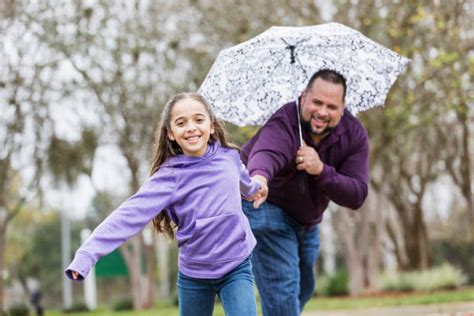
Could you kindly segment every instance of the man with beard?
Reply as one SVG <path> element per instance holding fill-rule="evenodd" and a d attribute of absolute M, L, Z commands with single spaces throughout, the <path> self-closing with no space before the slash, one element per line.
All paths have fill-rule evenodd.
<path fill-rule="evenodd" d="M 300 144 L 298 129 L 298 118 L 295 102 L 286 104 L 274 114 L 252 139 L 242 146 L 241 159 L 246 165 L 251 175 L 260 177 L 268 182 L 269 194 L 267 201 L 257 209 L 253 208 L 251 203 L 243 200 L 243 208 L 248 218 L 257 241 L 257 245 L 252 254 L 252 263 L 257 285 L 261 298 L 263 315 L 272 316 L 282 315 L 287 316 L 299 315 L 305 304 L 312 296 L 315 286 L 315 277 L 313 269 L 319 252 L 319 239 L 318 226 L 330 201 L 352 209 L 359 209 L 366 198 L 368 190 L 368 153 L 369 149 L 367 132 L 361 124 L 344 106 L 346 87 L 345 79 L 333 70 L 320 70 L 313 75 L 300 98 L 299 115 L 302 127 L 304 144 Z"/>

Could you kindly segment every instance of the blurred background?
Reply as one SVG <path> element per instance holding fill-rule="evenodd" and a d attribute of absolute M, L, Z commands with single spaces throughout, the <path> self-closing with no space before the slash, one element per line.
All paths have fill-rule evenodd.
<path fill-rule="evenodd" d="M 474 130 L 474 24 L 474 5 L 472 1 L 388 1 L 384 0 L 350 1 L 257 0 L 101 1 L 27 1 L 1 0 L 0 5 L 0 312 L 22 304 L 31 305 L 31 296 L 41 290 L 43 305 L 49 310 L 93 310 L 96 306 L 127 307 L 137 309 L 151 308 L 159 300 L 174 302 L 176 298 L 177 249 L 175 243 L 153 234 L 150 227 L 98 263 L 94 279 L 85 287 L 63 279 L 63 271 L 85 235 L 139 187 L 148 176 L 153 138 L 162 107 L 177 92 L 197 90 L 219 51 L 255 36 L 273 25 L 303 26 L 335 21 L 356 29 L 376 41 L 413 60 L 391 90 L 384 107 L 357 114 L 368 130 L 371 144 L 369 197 L 361 209 L 355 212 L 331 204 L 321 225 L 322 253 L 315 268 L 318 274 L 317 295 L 348 295 L 356 297 L 396 291 L 435 291 L 441 289 L 455 289 L 474 284 Z M 230 138 L 240 145 L 255 133 L 259 127 L 240 128 L 226 124 Z"/>

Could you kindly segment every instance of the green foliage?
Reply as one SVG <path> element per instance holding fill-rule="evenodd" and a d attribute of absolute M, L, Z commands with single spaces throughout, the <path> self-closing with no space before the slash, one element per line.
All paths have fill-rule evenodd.
<path fill-rule="evenodd" d="M 258 130 L 259 126 L 251 126 L 239 127 L 230 123 L 226 122 L 225 124 L 225 128 L 227 132 L 228 138 L 229 141 L 239 146 L 241 146 L 242 145 L 254 135 L 255 135 Z"/>
<path fill-rule="evenodd" d="M 333 296 L 344 295 L 348 294 L 348 273 L 344 270 L 340 270 L 332 275 L 323 275 L 317 278 L 316 293 L 322 296 Z"/>
<path fill-rule="evenodd" d="M 459 268 L 465 273 L 468 278 L 468 284 L 474 284 L 474 244 L 468 240 L 434 240 L 432 244 L 433 261 L 434 265 L 441 265 L 448 260 L 452 264 Z"/>
<path fill-rule="evenodd" d="M 457 52 L 453 52 L 451 53 L 446 53 L 440 54 L 435 58 L 429 61 L 432 66 L 436 69 L 441 69 L 452 64 L 457 61 L 460 57 L 458 53 Z"/>
<path fill-rule="evenodd" d="M 381 279 L 381 286 L 384 291 L 431 291 L 445 289 L 452 289 L 459 288 L 466 281 L 466 277 L 461 270 L 448 264 L 443 265 L 433 269 L 424 271 L 402 272 L 394 272 L 382 274 Z"/>
<path fill-rule="evenodd" d="M 74 185 L 78 176 L 82 173 L 86 174 L 90 176 L 92 172 L 93 161 L 95 152 L 98 145 L 98 137 L 94 130 L 85 128 L 82 132 L 80 141 L 74 142 L 70 142 L 53 136 L 48 150 L 48 165 L 56 183 L 63 181 L 70 186 Z"/>
<path fill-rule="evenodd" d="M 89 308 L 87 306 L 85 302 L 81 301 L 77 302 L 74 302 L 70 308 L 63 310 L 64 313 L 78 313 L 89 312 Z"/>
<path fill-rule="evenodd" d="M 60 228 L 59 217 L 56 216 L 43 223 L 38 223 L 31 237 L 29 244 L 25 245 L 26 250 L 22 259 L 19 265 L 19 274 L 23 277 L 34 276 L 40 279 L 43 288 L 51 289 L 53 295 L 60 297 L 60 289 L 55 285 L 61 283 L 61 275 L 56 272 L 61 270 Z M 54 271 L 54 274 L 49 274 L 49 271 Z M 43 271 L 42 267 L 47 267 Z"/>
<path fill-rule="evenodd" d="M 114 302 L 112 304 L 112 310 L 115 311 L 122 311 L 133 310 L 133 302 L 131 298 L 125 297 L 126 298 L 121 298 L 114 300 Z"/>
<path fill-rule="evenodd" d="M 9 307 L 7 311 L 7 315 L 10 316 L 28 316 L 30 315 L 30 311 L 28 306 L 27 305 L 22 303 L 17 303 L 19 304 L 14 304 Z"/>
<path fill-rule="evenodd" d="M 61 271 L 63 271 L 61 255 L 61 246 L 60 217 L 56 214 L 51 214 L 45 221 L 37 222 L 27 244 L 24 245 L 25 248 L 23 256 L 18 265 L 18 270 L 20 277 L 25 278 L 31 276 L 38 278 L 40 280 L 41 286 L 45 290 L 45 301 L 50 301 L 59 304 L 57 297 L 61 297 L 61 287 L 57 285 L 62 283 L 62 275 Z M 78 229 L 75 225 L 71 234 L 72 242 L 72 249 L 76 249 L 79 243 L 79 234 Z"/>

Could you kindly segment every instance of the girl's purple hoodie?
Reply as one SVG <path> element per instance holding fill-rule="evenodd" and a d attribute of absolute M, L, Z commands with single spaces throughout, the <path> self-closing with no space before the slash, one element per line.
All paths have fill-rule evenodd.
<path fill-rule="evenodd" d="M 77 271 L 82 277 L 86 277 L 91 269 L 101 257 L 108 254 L 139 232 L 161 211 L 166 211 L 178 226 L 176 237 L 179 249 L 179 270 L 189 277 L 214 279 L 222 277 L 237 266 L 250 255 L 256 243 L 247 219 L 242 211 L 241 196 L 249 197 L 256 193 L 260 184 L 251 179 L 236 150 L 222 147 L 218 142 L 209 145 L 204 157 L 192 157 L 180 155 L 169 158 L 143 185 L 138 192 L 129 198 L 105 219 L 77 251 L 74 259 L 65 272 L 71 278 L 71 270 Z"/>

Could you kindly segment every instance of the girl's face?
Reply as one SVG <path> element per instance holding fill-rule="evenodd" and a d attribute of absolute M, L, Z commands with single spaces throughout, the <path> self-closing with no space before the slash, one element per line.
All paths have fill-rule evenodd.
<path fill-rule="evenodd" d="M 214 128 L 209 115 L 204 105 L 200 102 L 189 98 L 187 98 L 175 103 L 171 110 L 170 123 L 170 128 L 168 131 L 168 138 L 173 141 L 176 141 L 185 155 L 199 157 L 203 156 L 206 152 L 210 135 L 214 133 Z"/>

